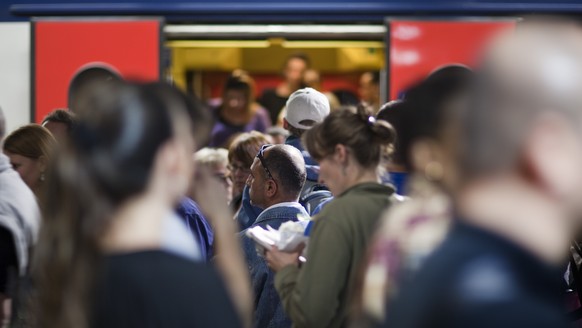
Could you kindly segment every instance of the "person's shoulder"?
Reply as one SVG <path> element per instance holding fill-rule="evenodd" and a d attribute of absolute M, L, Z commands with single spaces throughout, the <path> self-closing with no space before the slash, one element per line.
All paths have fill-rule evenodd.
<path fill-rule="evenodd" d="M 395 190 L 393 186 L 376 182 L 370 183 L 364 183 L 359 185 L 354 188 L 352 194 L 356 196 L 369 197 L 384 197 L 384 196 L 388 197 L 392 196 L 395 192 Z"/>
<path fill-rule="evenodd" d="M 345 214 L 370 210 L 375 212 L 379 206 L 383 208 L 389 205 L 392 201 L 391 197 L 394 192 L 394 188 L 376 183 L 370 183 L 353 187 L 351 189 L 336 197 L 322 210 L 321 214 L 327 213 L 342 214 Z"/>
<path fill-rule="evenodd" d="M 366 182 L 351 187 L 336 197 L 339 199 L 343 199 L 347 200 L 354 199 L 376 199 L 374 198 L 388 199 L 394 194 L 395 190 L 392 186 L 375 182 Z"/>
<path fill-rule="evenodd" d="M 448 238 L 430 255 L 424 260 L 419 268 L 405 268 L 399 274 L 400 278 L 399 295 L 390 302 L 388 315 L 401 325 L 412 327 L 420 327 L 424 321 L 433 321 L 435 327 L 443 326 L 441 320 L 445 321 L 454 320 L 461 306 L 457 303 L 461 300 L 469 301 L 468 297 L 479 297 L 473 293 L 486 287 L 478 283 L 489 284 L 488 278 L 499 280 L 497 272 L 489 270 L 483 271 L 484 276 L 478 277 L 477 269 L 487 267 L 488 260 L 483 260 L 478 253 L 466 248 L 462 248 L 454 237 Z M 462 305 L 466 308 L 470 308 L 475 302 Z M 424 313 L 424 318 L 420 318 L 414 313 Z M 503 286 L 509 285 L 504 281 Z M 470 255 L 476 255 L 473 259 Z M 484 277 L 485 280 L 478 281 Z"/>
<path fill-rule="evenodd" d="M 34 201 L 34 195 L 32 192 L 20 177 L 16 171 L 11 168 L 8 168 L 0 171 L 0 188 L 0 194 L 10 195 L 13 197 L 3 197 L 0 199 L 23 198 L 26 200 L 33 199 Z"/>
<path fill-rule="evenodd" d="M 461 257 L 457 264 L 452 263 L 449 272 L 451 279 L 443 285 L 449 287 L 443 298 L 447 307 L 446 312 L 450 313 L 455 327 L 473 323 L 473 327 L 565 327 L 566 319 L 558 298 L 547 297 L 533 290 L 528 290 L 527 283 L 524 283 L 522 273 L 516 271 L 514 264 L 509 259 L 490 253 L 481 254 L 477 252 L 474 257 L 466 256 Z M 548 289 L 544 286 L 530 286 L 533 289 Z M 447 272 L 443 270 L 437 277 L 443 277 Z"/>
<path fill-rule="evenodd" d="M 32 224 L 36 226 L 40 219 L 40 212 L 36 198 L 34 194 L 22 180 L 16 171 L 10 168 L 0 172 L 0 216 L 4 215 L 8 217 L 17 217 L 26 221 L 22 224 Z"/>
<path fill-rule="evenodd" d="M 200 219 L 206 221 L 202 212 L 197 203 L 188 197 L 184 197 L 177 206 L 176 210 L 178 214 L 182 217 L 190 217 Z"/>
<path fill-rule="evenodd" d="M 178 208 L 181 209 L 183 209 L 185 211 L 197 211 L 198 209 L 198 207 L 196 203 L 191 198 L 187 197 L 183 197 L 178 204 Z"/>
<path fill-rule="evenodd" d="M 543 274 L 544 267 L 520 268 L 516 262 L 515 250 L 505 246 L 500 238 L 457 222 L 442 244 L 424 261 L 418 270 L 401 273 L 403 295 L 394 300 L 389 309 L 396 318 L 404 322 L 415 321 L 415 313 L 426 312 L 426 318 L 421 320 L 442 320 L 447 323 L 439 326 L 456 327 L 530 327 L 561 327 L 563 317 L 559 297 L 552 303 L 552 297 L 542 292 L 552 288 L 553 281 Z M 532 284 L 537 278 L 540 283 Z M 542 277 L 533 278 L 541 273 Z M 410 324 L 406 326 L 416 327 Z"/>

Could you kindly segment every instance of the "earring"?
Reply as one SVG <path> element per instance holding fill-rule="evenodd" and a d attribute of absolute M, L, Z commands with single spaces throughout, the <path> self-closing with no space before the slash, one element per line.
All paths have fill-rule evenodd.
<path fill-rule="evenodd" d="M 425 178 L 430 181 L 441 181 L 444 175 L 444 169 L 442 165 L 439 162 L 435 161 L 431 161 L 426 165 L 424 170 Z"/>
<path fill-rule="evenodd" d="M 40 178 L 41 179 L 39 180 L 44 182 L 45 180 L 45 176 L 44 172 L 41 172 Z"/>

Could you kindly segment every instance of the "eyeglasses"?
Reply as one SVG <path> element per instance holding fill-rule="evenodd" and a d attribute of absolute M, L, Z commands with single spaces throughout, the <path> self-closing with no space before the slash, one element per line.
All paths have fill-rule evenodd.
<path fill-rule="evenodd" d="M 264 144 L 260 149 L 256 157 L 259 159 L 269 178 L 273 180 L 275 180 L 274 179 L 271 173 L 266 164 L 266 162 L 264 156 L 264 151 L 268 148 L 274 145 L 270 144 Z"/>

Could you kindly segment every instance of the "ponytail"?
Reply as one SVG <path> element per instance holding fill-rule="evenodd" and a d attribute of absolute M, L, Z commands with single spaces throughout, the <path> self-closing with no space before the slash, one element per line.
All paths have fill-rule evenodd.
<path fill-rule="evenodd" d="M 380 145 L 386 145 L 393 144 L 396 139 L 396 132 L 392 125 L 386 121 L 378 120 L 372 115 L 370 109 L 362 105 L 358 105 L 356 108 L 356 112 L 360 119 L 368 125 L 368 127 L 372 134 L 371 136 L 373 141 L 374 142 Z"/>

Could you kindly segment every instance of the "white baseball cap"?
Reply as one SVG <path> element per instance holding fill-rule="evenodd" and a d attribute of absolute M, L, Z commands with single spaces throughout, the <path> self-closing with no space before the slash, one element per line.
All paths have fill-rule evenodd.
<path fill-rule="evenodd" d="M 285 118 L 289 124 L 296 128 L 303 129 L 310 129 L 312 126 L 300 124 L 301 121 L 310 120 L 320 124 L 330 112 L 330 106 L 328 98 L 320 92 L 312 88 L 303 88 L 305 89 L 300 89 L 291 94 L 286 104 L 286 109 Z"/>

